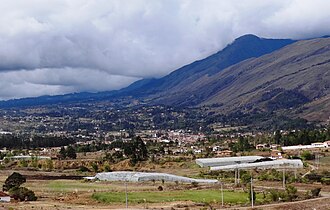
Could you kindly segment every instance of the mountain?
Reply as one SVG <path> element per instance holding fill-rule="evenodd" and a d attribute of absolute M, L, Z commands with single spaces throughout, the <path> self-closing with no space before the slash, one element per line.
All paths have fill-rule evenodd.
<path fill-rule="evenodd" d="M 317 120 L 326 121 L 330 117 L 330 38 L 326 36 L 319 38 L 298 41 L 285 39 L 266 39 L 257 37 L 253 35 L 246 35 L 237 39 L 222 50 L 204 59 L 194 62 L 179 69 L 162 78 L 156 79 L 145 79 L 138 81 L 127 87 L 120 90 L 96 93 L 78 93 L 59 96 L 50 96 L 4 101 L 0 103 L 0 107 L 34 106 L 47 104 L 85 102 L 96 102 L 106 100 L 118 100 L 136 99 L 148 104 L 163 104 L 175 106 L 206 106 L 210 112 L 227 114 L 236 112 L 257 113 L 280 113 L 292 117 L 303 117 L 309 120 Z"/>
<path fill-rule="evenodd" d="M 136 96 L 147 96 L 151 94 L 165 94 L 170 90 L 172 91 L 179 90 L 184 87 L 197 80 L 204 75 L 213 75 L 230 66 L 238 63 L 244 60 L 261 56 L 272 52 L 295 42 L 295 40 L 285 39 L 268 39 L 260 38 L 254 35 L 249 34 L 238 38 L 222 50 L 204 59 L 192 63 L 176 70 L 164 77 L 157 79 L 144 79 L 136 82 L 121 91 Z"/>
<path fill-rule="evenodd" d="M 219 72 L 225 68 L 250 58 L 257 57 L 270 53 L 296 41 L 293 40 L 285 39 L 268 39 L 260 38 L 254 35 L 245 35 L 238 38 L 232 43 L 219 52 L 204 59 L 192 63 L 172 72 L 172 73 L 162 78 L 156 79 L 145 79 L 138 81 L 127 87 L 117 91 L 108 91 L 96 93 L 76 93 L 54 96 L 45 96 L 10 100 L 6 101 L 0 101 L 0 108 L 44 105 L 61 103 L 61 104 L 81 102 L 88 102 L 105 100 L 110 99 L 127 96 L 134 97 L 148 97 L 153 94 L 166 94 L 170 90 L 175 90 L 184 87 L 197 80 L 204 75 L 212 75 Z"/>
<path fill-rule="evenodd" d="M 281 110 L 288 110 L 293 115 L 302 116 L 312 120 L 327 120 L 330 115 L 330 38 L 317 38 L 319 39 L 302 40 L 260 57 L 246 60 L 231 66 L 215 74 L 205 74 L 189 84 L 178 89 L 173 89 L 154 96 L 150 99 L 156 103 L 163 103 L 175 105 L 186 105 L 191 104 L 204 105 L 216 107 L 218 111 L 226 113 L 238 110 L 271 112 Z"/>

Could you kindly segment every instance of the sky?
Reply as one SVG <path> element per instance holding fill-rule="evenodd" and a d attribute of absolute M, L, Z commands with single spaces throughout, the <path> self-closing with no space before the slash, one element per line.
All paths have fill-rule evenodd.
<path fill-rule="evenodd" d="M 330 35 L 330 1 L 325 0 L 167 0 L 10 0 L 0 0 L 0 100 L 45 95 L 52 95 L 86 91 L 93 92 L 120 89 L 142 78 L 161 77 L 173 71 L 182 66 L 206 57 L 222 49 L 236 38 L 245 34 L 255 34 L 261 37 L 272 38 L 286 38 L 299 39 Z"/>

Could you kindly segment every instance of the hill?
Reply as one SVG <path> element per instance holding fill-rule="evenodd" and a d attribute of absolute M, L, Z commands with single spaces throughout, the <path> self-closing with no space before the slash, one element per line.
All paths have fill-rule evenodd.
<path fill-rule="evenodd" d="M 270 112 L 278 110 L 292 110 L 291 113 L 301 116 L 305 116 L 310 119 L 314 119 L 322 113 L 322 120 L 326 120 L 330 114 L 329 100 L 330 92 L 330 76 L 329 72 L 330 66 L 330 38 L 318 38 L 320 39 L 303 40 L 287 46 L 272 53 L 253 59 L 249 59 L 227 68 L 215 74 L 207 74 L 202 76 L 190 84 L 180 88 L 180 90 L 170 90 L 152 98 L 157 103 L 168 103 L 178 105 L 185 105 L 192 104 L 217 106 L 217 110 L 228 113 L 235 110 L 254 111 L 263 111 Z"/>

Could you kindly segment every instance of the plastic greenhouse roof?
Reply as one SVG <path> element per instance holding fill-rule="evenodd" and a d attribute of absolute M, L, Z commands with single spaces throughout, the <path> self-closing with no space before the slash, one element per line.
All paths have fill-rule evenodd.
<path fill-rule="evenodd" d="M 98 179 L 104 181 L 123 181 L 136 182 L 151 181 L 155 180 L 156 181 L 162 181 L 162 180 L 166 181 L 175 182 L 175 181 L 187 183 L 197 182 L 198 183 L 217 183 L 218 181 L 219 180 L 203 179 L 197 179 L 180 176 L 164 173 L 137 172 L 125 171 L 118 171 L 114 172 L 105 172 L 96 174 L 95 179 Z M 88 177 L 89 179 L 92 177 Z"/>

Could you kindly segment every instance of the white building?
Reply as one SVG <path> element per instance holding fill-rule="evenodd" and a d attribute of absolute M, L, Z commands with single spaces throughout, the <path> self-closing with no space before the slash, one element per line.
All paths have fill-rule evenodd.
<path fill-rule="evenodd" d="M 233 165 L 237 164 L 253 162 L 255 161 L 264 158 L 261 156 L 241 156 L 237 157 L 232 157 L 214 158 L 206 158 L 196 159 L 196 164 L 197 164 L 202 167 L 222 166 L 229 165 Z"/>

